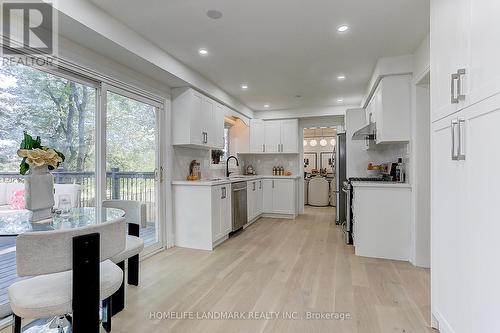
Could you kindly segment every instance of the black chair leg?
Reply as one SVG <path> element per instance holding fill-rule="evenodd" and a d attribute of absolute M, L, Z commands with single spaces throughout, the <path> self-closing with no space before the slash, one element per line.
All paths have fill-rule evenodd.
<path fill-rule="evenodd" d="M 20 317 L 16 315 L 12 315 L 14 316 L 14 320 L 13 333 L 21 333 L 22 327 L 21 321 L 21 317 Z"/>
<path fill-rule="evenodd" d="M 125 262 L 123 261 L 117 264 L 117 266 L 123 271 L 124 279 L 123 277 L 122 283 L 120 287 L 112 296 L 112 314 L 113 316 L 120 312 L 124 309 L 125 303 Z"/>
<path fill-rule="evenodd" d="M 128 284 L 138 286 L 139 282 L 139 255 L 131 256 L 128 260 Z"/>
<path fill-rule="evenodd" d="M 106 332 L 111 332 L 111 321 L 113 304 L 112 303 L 112 297 L 108 297 L 107 299 L 103 300 L 103 318 L 102 325 Z"/>

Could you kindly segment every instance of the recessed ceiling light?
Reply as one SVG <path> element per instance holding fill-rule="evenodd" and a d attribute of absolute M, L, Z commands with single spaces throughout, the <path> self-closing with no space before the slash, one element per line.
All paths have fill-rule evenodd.
<path fill-rule="evenodd" d="M 343 99 L 337 99 L 337 102 L 341 103 L 342 101 L 343 103 Z"/>
<path fill-rule="evenodd" d="M 205 56 L 209 54 L 207 53 L 209 53 L 207 49 L 204 48 L 200 48 L 198 51 L 200 55 Z"/>
<path fill-rule="evenodd" d="M 248 89 L 248 85 L 246 84 L 241 84 L 241 89 L 245 90 Z"/>
<path fill-rule="evenodd" d="M 222 12 L 221 12 L 217 10 L 208 10 L 207 13 L 206 13 L 209 18 L 214 19 L 219 19 L 223 16 Z"/>
<path fill-rule="evenodd" d="M 344 75 L 338 75 L 337 78 L 339 80 L 343 80 L 347 77 Z"/>
<path fill-rule="evenodd" d="M 345 31 L 349 30 L 349 26 L 347 25 L 341 25 L 337 27 L 337 31 L 340 32 L 347 32 Z"/>
<path fill-rule="evenodd" d="M 268 104 L 266 104 L 265 103 L 264 108 L 268 108 L 271 106 Z"/>

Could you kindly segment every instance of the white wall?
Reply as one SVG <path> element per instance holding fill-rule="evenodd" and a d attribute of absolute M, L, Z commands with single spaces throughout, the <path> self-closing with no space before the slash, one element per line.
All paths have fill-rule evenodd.
<path fill-rule="evenodd" d="M 430 230 L 430 89 L 429 85 L 430 57 L 430 53 L 429 36 L 427 36 L 416 50 L 414 54 L 414 76 L 412 84 L 411 133 L 412 131 L 411 148 L 411 181 L 413 185 L 412 198 L 412 245 L 411 262 L 415 265 L 423 267 L 430 267 L 430 239 L 431 235 Z"/>
<path fill-rule="evenodd" d="M 401 157 L 408 162 L 408 145 L 404 143 L 396 144 L 380 145 L 379 150 L 372 150 L 368 151 L 363 149 L 364 145 L 364 140 L 353 140 L 352 137 L 354 133 L 365 125 L 365 119 L 366 117 L 364 109 L 352 109 L 347 111 L 345 123 L 347 160 L 346 163 L 347 177 L 368 177 L 367 166 L 369 162 L 377 163 L 396 162 L 399 157 Z"/>
<path fill-rule="evenodd" d="M 326 117 L 336 116 L 340 119 L 345 115 L 345 111 L 348 109 L 357 106 L 331 106 L 329 107 L 314 107 L 291 109 L 276 110 L 258 111 L 254 111 L 255 118 L 262 119 L 282 119 L 297 118 Z"/>
<path fill-rule="evenodd" d="M 214 98 L 248 117 L 253 117 L 253 111 L 236 99 L 228 94 L 216 85 L 202 76 L 197 72 L 188 67 L 134 31 L 88 1 L 82 0 L 65 0 L 55 2 L 54 5 L 58 10 L 110 40 L 168 73 L 172 74 L 208 95 Z"/>

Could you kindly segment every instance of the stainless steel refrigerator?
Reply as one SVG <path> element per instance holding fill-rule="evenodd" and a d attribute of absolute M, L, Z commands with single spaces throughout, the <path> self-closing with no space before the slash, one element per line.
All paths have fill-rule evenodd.
<path fill-rule="evenodd" d="M 335 157 L 335 166 L 336 188 L 337 205 L 336 224 L 341 224 L 345 221 L 346 217 L 346 207 L 345 202 L 346 198 L 341 189 L 344 181 L 346 180 L 346 133 L 338 133 L 337 135 Z"/>

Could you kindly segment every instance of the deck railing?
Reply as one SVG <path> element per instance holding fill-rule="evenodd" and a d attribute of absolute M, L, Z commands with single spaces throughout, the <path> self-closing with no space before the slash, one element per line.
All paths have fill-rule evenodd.
<path fill-rule="evenodd" d="M 147 221 L 152 222 L 155 220 L 155 207 L 156 197 L 154 172 L 140 172 L 120 171 L 119 168 L 111 168 L 111 171 L 106 172 L 106 199 L 137 200 L 147 204 Z M 90 207 L 95 206 L 95 195 L 96 191 L 95 172 L 76 172 L 60 170 L 50 172 L 54 175 L 54 182 L 58 184 L 77 184 L 81 185 L 81 192 L 80 207 Z M 0 172 L 0 182 L 17 182 L 22 183 L 25 177 L 16 172 Z"/>

